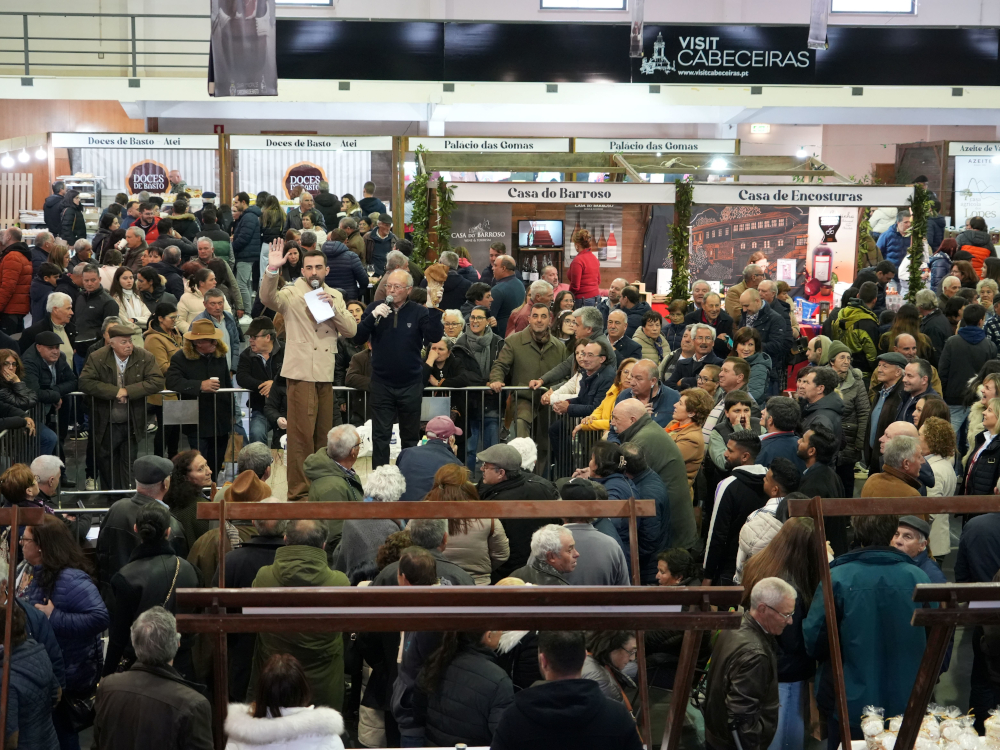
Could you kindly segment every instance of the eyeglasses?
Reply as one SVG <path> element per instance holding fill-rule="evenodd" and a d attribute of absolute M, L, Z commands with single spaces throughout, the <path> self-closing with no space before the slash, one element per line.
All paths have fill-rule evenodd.
<path fill-rule="evenodd" d="M 35 539 L 27 537 L 22 537 L 22 538 L 18 540 L 19 544 L 22 546 L 29 543 L 35 543 Z"/>
<path fill-rule="evenodd" d="M 794 612 L 790 614 L 783 613 L 767 604 L 763 605 L 783 618 L 788 622 L 792 621 L 794 617 Z"/>
<path fill-rule="evenodd" d="M 16 362 L 14 361 L 8 361 L 3 363 L 3 367 L 16 367 Z"/>
<path fill-rule="evenodd" d="M 713 379 L 709 378 L 699 375 L 696 379 L 696 383 L 701 383 L 718 382 Z"/>
<path fill-rule="evenodd" d="M 470 316 L 470 321 L 485 321 L 488 319 L 484 316 Z"/>
<path fill-rule="evenodd" d="M 391 291 L 400 291 L 405 290 L 408 286 L 401 284 L 386 284 L 385 289 Z"/>
<path fill-rule="evenodd" d="M 621 649 L 626 652 L 630 658 L 632 658 L 636 656 L 638 651 L 637 646 L 636 648 L 630 649 L 623 649 L 625 648 Z"/>

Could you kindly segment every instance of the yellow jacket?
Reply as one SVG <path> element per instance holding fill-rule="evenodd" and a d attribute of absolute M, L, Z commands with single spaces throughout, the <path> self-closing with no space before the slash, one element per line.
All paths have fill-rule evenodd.
<path fill-rule="evenodd" d="M 581 427 L 581 431 L 606 431 L 610 430 L 610 420 L 617 397 L 620 393 L 620 389 L 617 385 L 613 384 L 602 401 L 591 414 L 593 421 L 590 423 Z"/>

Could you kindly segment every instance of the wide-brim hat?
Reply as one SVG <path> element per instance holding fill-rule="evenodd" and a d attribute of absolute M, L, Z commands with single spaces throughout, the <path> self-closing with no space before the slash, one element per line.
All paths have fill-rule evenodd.
<path fill-rule="evenodd" d="M 226 502 L 259 502 L 271 496 L 271 491 L 267 484 L 262 481 L 253 470 L 247 470 L 242 472 L 234 479 L 233 483 L 226 488 L 224 494 Z"/>
<path fill-rule="evenodd" d="M 199 319 L 192 322 L 189 329 L 184 335 L 185 340 L 194 340 L 213 339 L 219 341 L 223 341 L 223 336 L 220 330 L 216 328 L 212 322 L 206 319 Z"/>

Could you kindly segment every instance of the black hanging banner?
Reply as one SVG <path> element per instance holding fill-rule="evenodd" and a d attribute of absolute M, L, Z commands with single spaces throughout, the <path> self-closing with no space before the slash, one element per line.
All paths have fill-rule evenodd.
<path fill-rule="evenodd" d="M 277 96 L 277 72 L 276 41 L 277 33 L 275 0 L 211 0 L 211 34 L 208 73 L 208 94 L 217 97 Z"/>

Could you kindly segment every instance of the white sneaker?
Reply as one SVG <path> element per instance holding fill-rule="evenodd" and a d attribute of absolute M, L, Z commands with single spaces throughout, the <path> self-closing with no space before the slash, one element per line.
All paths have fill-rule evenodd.
<path fill-rule="evenodd" d="M 96 491 L 96 482 L 94 478 L 87 477 L 85 483 L 85 489 L 88 491 Z"/>

